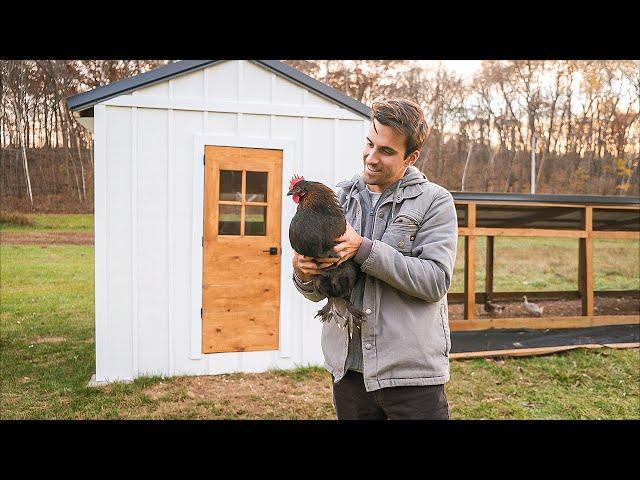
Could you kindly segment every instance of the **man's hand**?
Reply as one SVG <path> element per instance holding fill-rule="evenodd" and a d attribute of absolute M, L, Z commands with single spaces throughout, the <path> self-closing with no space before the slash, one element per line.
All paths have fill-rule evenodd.
<path fill-rule="evenodd" d="M 327 259 L 332 261 L 327 264 L 318 262 L 311 257 L 304 256 L 294 251 L 293 262 L 293 266 L 300 280 L 306 282 L 312 279 L 313 275 L 317 275 L 320 274 L 322 269 L 338 260 L 338 259 Z"/>
<path fill-rule="evenodd" d="M 327 268 L 335 264 L 338 265 L 355 256 L 359 250 L 363 237 L 359 235 L 347 221 L 345 234 L 336 239 L 336 244 L 333 249 L 341 257 L 337 258 L 330 257 L 322 258 L 313 258 L 302 255 L 294 251 L 293 266 L 299 278 L 305 282 L 311 280 L 313 275 L 321 274 L 323 269 Z"/>
<path fill-rule="evenodd" d="M 347 220 L 345 234 L 335 240 L 337 243 L 334 247 L 334 251 L 340 255 L 340 258 L 337 262 L 338 265 L 351 258 L 356 255 L 362 243 L 363 239 L 353 228 Z"/>

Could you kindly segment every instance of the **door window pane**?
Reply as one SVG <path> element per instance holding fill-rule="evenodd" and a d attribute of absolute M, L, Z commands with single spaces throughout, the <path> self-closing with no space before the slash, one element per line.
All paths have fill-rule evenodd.
<path fill-rule="evenodd" d="M 266 236 L 266 207 L 262 206 L 246 206 L 245 219 L 245 235 L 252 236 Z"/>
<path fill-rule="evenodd" d="M 219 189 L 220 195 L 219 200 L 236 201 L 241 201 L 242 197 L 242 171 L 230 171 L 220 170 L 220 182 Z"/>
<path fill-rule="evenodd" d="M 218 235 L 240 235 L 241 217 L 241 206 L 231 205 L 219 205 L 219 214 Z"/>
<path fill-rule="evenodd" d="M 246 201 L 253 202 L 266 202 L 267 194 L 267 180 L 268 172 L 247 172 L 246 174 Z"/>

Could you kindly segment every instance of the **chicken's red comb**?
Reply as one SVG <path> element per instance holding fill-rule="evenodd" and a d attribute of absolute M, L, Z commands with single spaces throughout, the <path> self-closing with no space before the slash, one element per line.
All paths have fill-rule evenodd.
<path fill-rule="evenodd" d="M 297 174 L 292 177 L 289 187 L 289 190 L 292 190 L 295 185 L 300 181 L 304 180 L 304 177 L 302 176 L 298 176 Z"/>

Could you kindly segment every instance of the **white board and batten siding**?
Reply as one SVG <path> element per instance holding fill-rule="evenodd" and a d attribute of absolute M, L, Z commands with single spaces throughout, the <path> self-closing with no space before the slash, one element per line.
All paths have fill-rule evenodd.
<path fill-rule="evenodd" d="M 95 191 L 96 381 L 128 380 L 144 375 L 193 375 L 264 371 L 270 368 L 292 368 L 305 365 L 323 365 L 320 341 L 321 323 L 313 317 L 324 302 L 314 303 L 303 298 L 292 285 L 292 252 L 288 239 L 288 226 L 297 206 L 283 194 L 281 244 L 280 349 L 275 351 L 202 354 L 200 306 L 202 283 L 202 228 L 203 152 L 205 144 L 284 149 L 282 189 L 286 189 L 294 172 L 332 186 L 362 170 L 361 153 L 368 120 L 251 61 L 227 61 L 101 102 L 95 106 Z"/>

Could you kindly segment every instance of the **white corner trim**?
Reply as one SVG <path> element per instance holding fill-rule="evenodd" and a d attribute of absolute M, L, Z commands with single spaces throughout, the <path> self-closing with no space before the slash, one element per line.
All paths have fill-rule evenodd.
<path fill-rule="evenodd" d="M 202 273 L 203 251 L 202 247 L 203 227 L 203 204 L 204 182 L 204 144 L 196 140 L 201 137 L 196 134 L 194 144 L 194 167 L 192 177 L 193 181 L 192 190 L 193 194 L 192 231 L 192 257 L 191 280 L 191 296 L 192 296 L 190 317 L 190 359 L 198 360 L 202 358 L 202 346 L 201 342 L 202 330 L 200 311 L 202 303 Z"/>
<path fill-rule="evenodd" d="M 95 322 L 96 375 L 103 377 L 108 370 L 107 359 L 108 349 L 107 328 L 108 324 L 107 255 L 107 233 L 108 229 L 107 196 L 107 108 L 103 105 L 95 105 L 94 112 L 96 134 L 94 140 L 94 239 Z"/>
<path fill-rule="evenodd" d="M 139 155 L 138 132 L 138 116 L 137 107 L 132 107 L 131 112 L 132 119 L 131 124 L 131 193 L 131 270 L 132 274 L 131 283 L 131 299 L 132 311 L 131 328 L 132 350 L 132 371 L 135 378 L 139 377 L 138 355 L 139 347 L 138 343 L 139 339 L 138 294 L 138 203 L 138 164 Z"/>
<path fill-rule="evenodd" d="M 166 205 L 167 217 L 167 233 L 168 264 L 167 287 L 168 335 L 168 367 L 169 375 L 174 375 L 175 371 L 175 347 L 174 332 L 175 324 L 174 298 L 175 294 L 174 289 L 174 208 L 174 186 L 175 182 L 174 173 L 174 110 L 168 110 L 167 115 L 167 201 Z M 173 81 L 169 82 L 170 95 L 173 96 Z"/>

